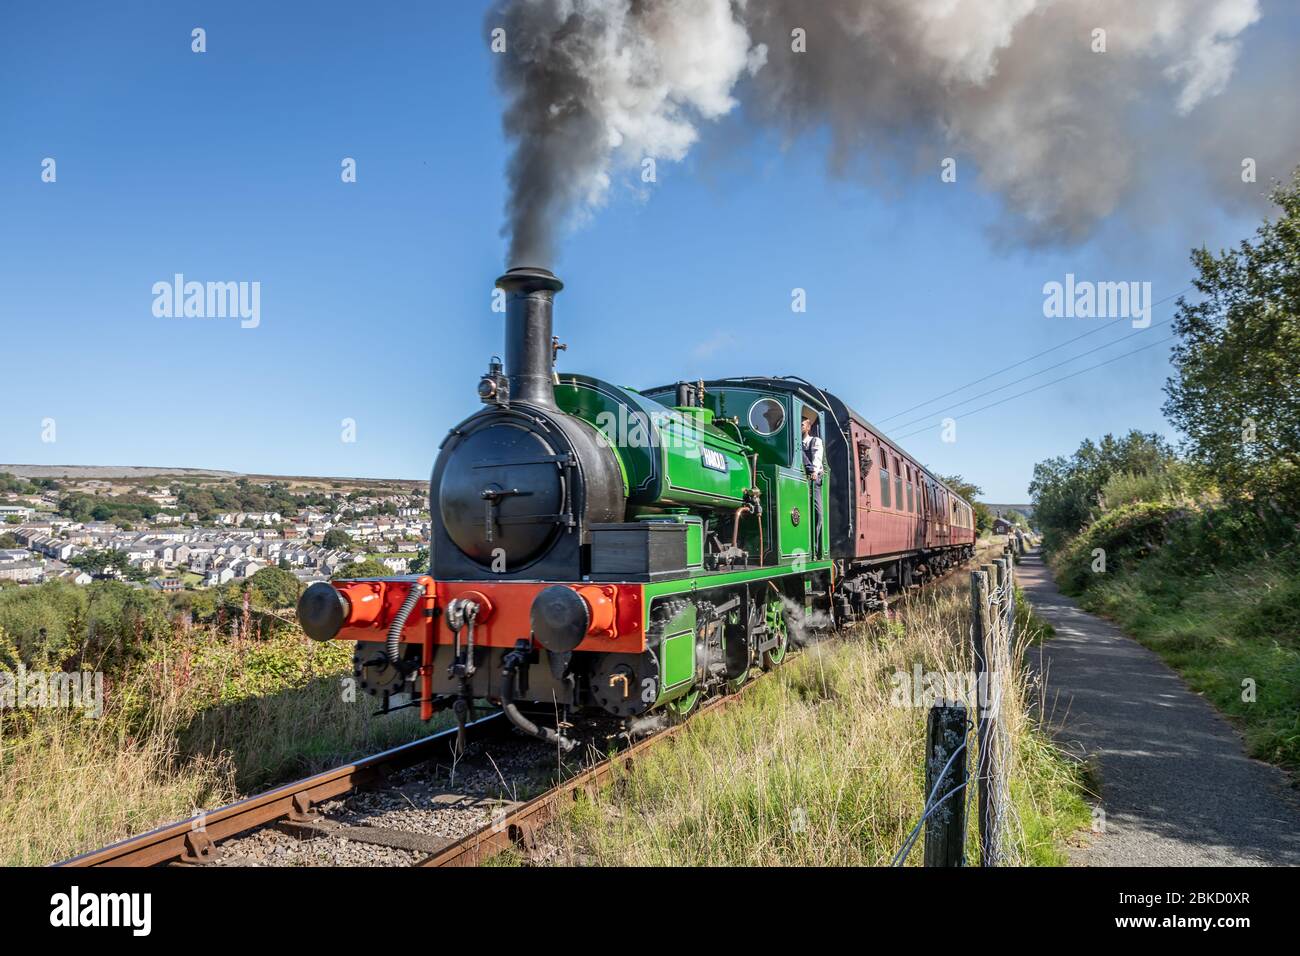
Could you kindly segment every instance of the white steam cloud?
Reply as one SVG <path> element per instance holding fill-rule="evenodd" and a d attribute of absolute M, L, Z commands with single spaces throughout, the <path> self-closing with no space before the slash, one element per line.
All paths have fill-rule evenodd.
<path fill-rule="evenodd" d="M 1028 243 L 1075 243 L 1115 209 L 1132 186 L 1143 157 L 1145 116 L 1186 116 L 1227 89 L 1236 66 L 1240 34 L 1261 16 L 1255 0 L 511 0 L 503 0 L 488 16 L 489 27 L 505 26 L 508 49 L 498 59 L 498 79 L 508 101 L 504 130 L 513 142 L 508 206 L 509 264 L 551 265 L 559 229 L 603 204 L 615 169 L 654 160 L 681 161 L 698 137 L 698 127 L 743 105 L 747 118 L 792 140 L 824 129 L 831 134 L 830 168 L 838 175 L 932 162 L 946 155 L 971 164 L 983 186 L 1001 195 L 1007 214 L 1003 227 L 1009 238 Z M 1278 119 L 1285 142 L 1300 145 L 1294 116 Z"/>

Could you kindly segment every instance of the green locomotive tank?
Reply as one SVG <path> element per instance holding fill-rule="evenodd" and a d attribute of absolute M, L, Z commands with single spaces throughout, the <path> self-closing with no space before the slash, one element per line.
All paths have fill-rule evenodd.
<path fill-rule="evenodd" d="M 630 518 L 653 510 L 678 508 L 732 510 L 742 505 L 754 483 L 753 467 L 734 421 L 716 420 L 711 409 L 690 405 L 670 408 L 633 390 L 583 375 L 563 374 L 554 390 L 556 403 L 562 410 L 597 427 L 618 458 L 623 474 Z"/>

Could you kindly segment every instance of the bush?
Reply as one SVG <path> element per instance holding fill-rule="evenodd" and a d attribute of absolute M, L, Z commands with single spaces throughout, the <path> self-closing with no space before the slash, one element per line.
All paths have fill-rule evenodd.
<path fill-rule="evenodd" d="M 1170 525 L 1187 518 L 1188 512 L 1176 506 L 1147 502 L 1137 502 L 1107 512 L 1080 534 L 1069 540 L 1060 552 L 1058 562 L 1058 584 L 1068 593 L 1078 593 L 1086 588 L 1095 575 L 1092 569 L 1096 549 L 1104 551 L 1107 572 L 1113 572 L 1146 558 L 1164 545 L 1169 535 Z"/>
<path fill-rule="evenodd" d="M 1270 588 L 1253 604 L 1249 605 L 1234 623 L 1234 631 L 1239 638 L 1271 640 L 1289 648 L 1300 649 L 1300 573 L 1295 573 Z"/>
<path fill-rule="evenodd" d="M 1163 566 L 1169 574 L 1197 574 L 1213 568 L 1229 568 L 1294 548 L 1297 528 L 1295 519 L 1269 507 L 1238 502 L 1191 512 L 1185 520 L 1171 527 L 1169 545 L 1162 557 Z"/>
<path fill-rule="evenodd" d="M 1165 477 L 1159 474 L 1122 472 L 1111 476 L 1101 490 L 1100 497 L 1103 509 L 1111 510 L 1139 502 L 1160 503 L 1172 500 L 1174 495 L 1169 483 Z"/>
<path fill-rule="evenodd" d="M 54 581 L 35 586 L 0 590 L 0 629 L 8 633 L 25 666 L 41 669 L 62 669 L 74 666 L 116 672 L 131 660 L 140 656 L 148 644 L 169 634 L 172 628 L 172 614 L 168 600 L 161 594 L 131 587 L 119 581 L 98 581 L 82 589 L 65 581 Z"/>

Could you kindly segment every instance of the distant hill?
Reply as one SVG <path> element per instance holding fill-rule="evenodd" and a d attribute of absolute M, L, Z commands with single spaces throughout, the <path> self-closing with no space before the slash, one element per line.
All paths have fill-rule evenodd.
<path fill-rule="evenodd" d="M 151 476 L 240 477 L 238 472 L 192 468 L 135 466 L 96 466 L 0 464 L 0 473 L 8 473 L 20 478 L 67 478 L 88 480 L 93 479 L 131 478 Z"/>
<path fill-rule="evenodd" d="M 252 481 L 279 481 L 303 483 L 342 482 L 354 487 L 382 487 L 397 484 L 427 486 L 427 479 L 380 479 L 339 476 L 273 475 L 198 468 L 142 466 L 96 466 L 0 464 L 0 472 L 26 479 L 42 478 L 67 479 L 74 481 L 111 480 L 128 483 L 150 477 L 207 478 L 232 481 L 244 477 Z"/>

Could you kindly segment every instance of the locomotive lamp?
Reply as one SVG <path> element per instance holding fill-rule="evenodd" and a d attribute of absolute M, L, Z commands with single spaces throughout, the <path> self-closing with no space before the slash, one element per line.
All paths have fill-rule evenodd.
<path fill-rule="evenodd" d="M 508 404 L 510 392 L 508 379 L 504 373 L 501 361 L 496 355 L 490 361 L 488 371 L 481 379 L 478 386 L 478 393 L 480 400 L 487 404 L 494 404 L 499 406 Z"/>

